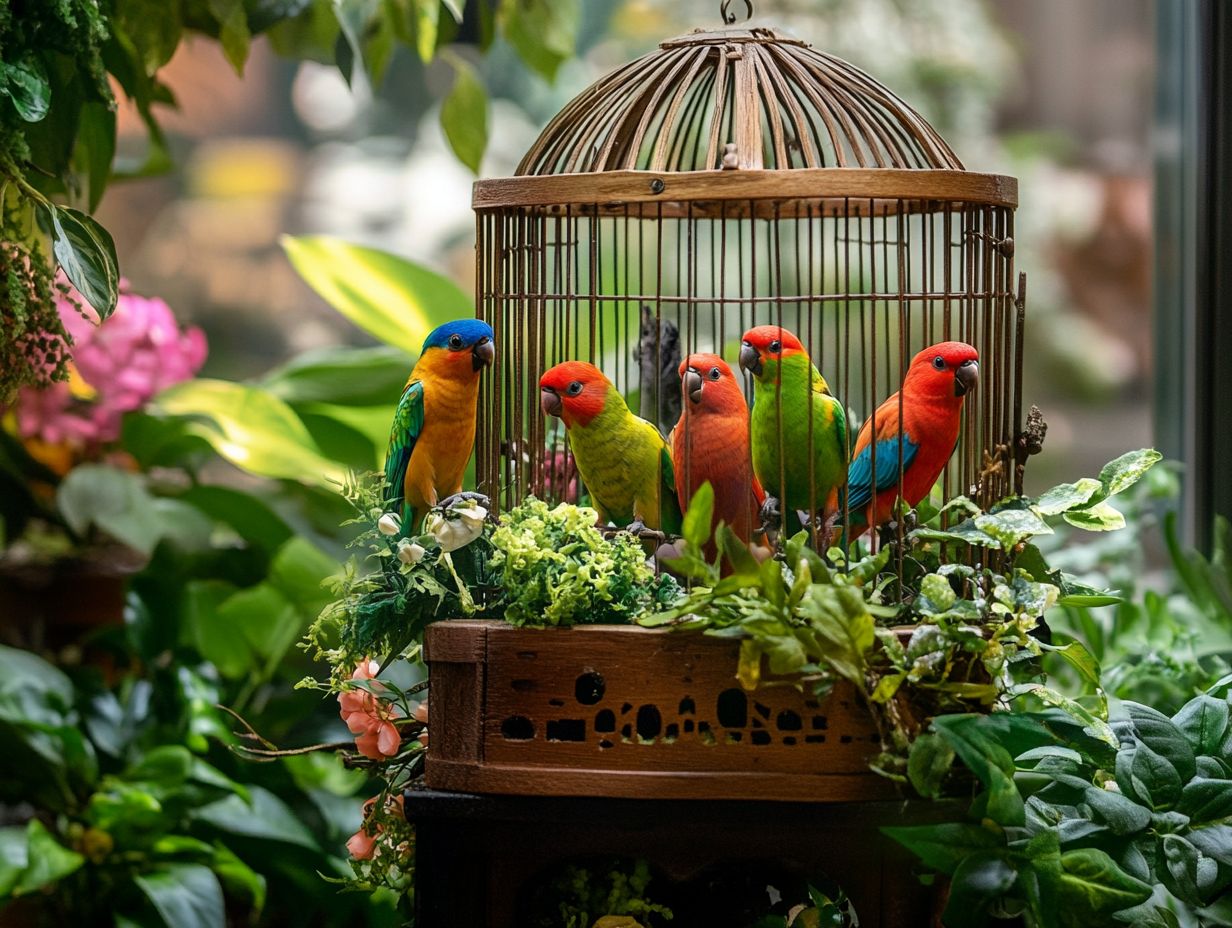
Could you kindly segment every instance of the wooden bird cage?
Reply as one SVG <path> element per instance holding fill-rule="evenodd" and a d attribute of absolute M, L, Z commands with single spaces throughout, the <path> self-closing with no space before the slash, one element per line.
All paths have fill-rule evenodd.
<path fill-rule="evenodd" d="M 797 39 L 759 28 L 698 31 L 672 40 L 594 83 L 553 118 L 511 177 L 476 182 L 478 314 L 496 331 L 497 357 L 482 389 L 477 446 L 479 488 L 505 509 L 531 494 L 558 500 L 569 490 L 571 478 L 562 425 L 540 413 L 538 377 L 563 360 L 581 359 L 598 365 L 639 411 L 668 433 L 672 390 L 680 397 L 671 353 L 714 352 L 734 363 L 743 331 L 757 324 L 778 324 L 795 331 L 849 413 L 851 442 L 861 421 L 898 388 L 914 353 L 931 343 L 954 339 L 974 344 L 980 355 L 980 385 L 965 401 L 961 440 L 941 481 L 946 499 L 963 492 L 986 504 L 1021 488 L 1014 450 L 1021 427 L 1022 283 L 1015 284 L 1013 225 L 1018 183 L 1011 177 L 967 171 L 950 147 L 916 111 L 868 74 Z"/>

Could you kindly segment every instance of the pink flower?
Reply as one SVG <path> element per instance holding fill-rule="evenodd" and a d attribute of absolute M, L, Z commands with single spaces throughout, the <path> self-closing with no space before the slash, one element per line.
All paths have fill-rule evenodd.
<path fill-rule="evenodd" d="M 346 848 L 355 860 L 371 860 L 378 854 L 378 842 L 384 831 L 382 824 L 373 820 L 373 813 L 378 797 L 371 797 L 362 805 L 362 820 L 360 828 L 346 841 Z M 403 795 L 397 794 L 386 797 L 385 814 L 403 816 Z"/>
<path fill-rule="evenodd" d="M 353 688 L 339 694 L 340 714 L 351 733 L 356 736 L 356 747 L 364 756 L 374 760 L 382 760 L 397 754 L 401 745 L 401 736 L 393 720 L 401 717 L 398 708 L 363 689 Z M 351 680 L 373 680 L 379 671 L 379 665 L 374 661 L 365 659 L 359 663 L 351 676 Z"/>
<path fill-rule="evenodd" d="M 71 377 L 69 383 L 55 383 L 42 390 L 27 388 L 20 392 L 15 410 L 19 437 L 54 444 L 66 444 L 85 450 L 118 440 L 124 414 L 141 408 L 160 390 L 194 376 L 205 360 L 207 349 L 204 333 L 196 326 L 181 331 L 169 307 L 162 300 L 130 294 L 124 280 L 115 313 L 100 326 L 82 316 L 67 298 L 59 302 L 60 319 L 73 339 Z M 97 316 L 83 303 L 92 320 Z"/>

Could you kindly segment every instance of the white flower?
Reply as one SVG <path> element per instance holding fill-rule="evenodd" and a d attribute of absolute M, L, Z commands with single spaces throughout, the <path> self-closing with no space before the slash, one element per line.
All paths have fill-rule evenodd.
<path fill-rule="evenodd" d="M 449 553 L 470 543 L 482 534 L 484 520 L 464 519 L 448 519 L 442 513 L 434 512 L 429 515 L 424 528 L 436 540 L 444 553 Z"/>
<path fill-rule="evenodd" d="M 397 553 L 397 557 L 403 564 L 412 565 L 420 561 L 426 552 L 426 550 L 423 546 L 408 539 L 401 539 L 398 544 Z"/>
<path fill-rule="evenodd" d="M 388 536 L 393 536 L 398 535 L 401 531 L 401 520 L 398 514 L 391 512 L 387 512 L 380 516 L 378 522 L 378 526 L 381 533 Z"/>
<path fill-rule="evenodd" d="M 469 528 L 481 531 L 484 523 L 488 515 L 488 510 L 476 504 L 466 508 L 459 508 L 455 510 L 462 520 Z"/>

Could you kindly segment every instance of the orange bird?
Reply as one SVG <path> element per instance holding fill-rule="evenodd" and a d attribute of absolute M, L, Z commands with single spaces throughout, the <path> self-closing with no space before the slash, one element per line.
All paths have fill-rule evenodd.
<path fill-rule="evenodd" d="M 729 365 L 715 354 L 696 353 L 681 362 L 679 370 L 682 380 L 682 411 L 671 438 L 676 487 L 682 511 L 686 510 L 693 495 L 702 484 L 709 480 L 716 496 L 711 531 L 721 522 L 725 522 L 742 542 L 749 545 L 758 526 L 758 514 L 765 495 L 753 474 L 750 452 L 749 411 L 744 396 Z M 708 556 L 714 557 L 714 546 L 712 541 L 707 549 Z"/>
<path fill-rule="evenodd" d="M 955 449 L 959 435 L 963 400 L 978 381 L 978 351 L 966 343 L 951 341 L 927 347 L 913 358 L 899 392 L 889 397 L 861 427 L 853 452 L 847 487 L 851 525 L 857 534 L 893 519 L 896 499 L 901 497 L 907 506 L 914 507 L 928 495 Z M 902 469 L 900 487 L 900 448 Z"/>

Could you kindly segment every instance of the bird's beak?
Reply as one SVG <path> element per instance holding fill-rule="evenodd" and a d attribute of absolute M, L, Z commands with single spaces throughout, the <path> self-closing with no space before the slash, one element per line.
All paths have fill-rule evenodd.
<path fill-rule="evenodd" d="M 560 417 L 562 409 L 562 402 L 560 397 L 554 389 L 549 387 L 541 387 L 541 408 L 546 416 Z"/>
<path fill-rule="evenodd" d="M 484 367 L 490 366 L 494 359 L 495 351 L 492 339 L 485 337 L 476 343 L 472 350 L 472 363 L 474 371 L 478 371 Z"/>
<path fill-rule="evenodd" d="M 955 373 L 955 396 L 961 397 L 974 388 L 978 380 L 978 363 L 974 360 L 967 360 L 960 365 Z"/>
<path fill-rule="evenodd" d="M 698 404 L 702 401 L 703 379 L 700 373 L 695 369 L 691 367 L 687 369 L 682 380 L 682 387 L 685 394 L 694 404 Z"/>
<path fill-rule="evenodd" d="M 746 341 L 742 343 L 738 359 L 740 367 L 755 376 L 759 376 L 762 372 L 763 368 L 761 357 L 758 350 Z"/>

